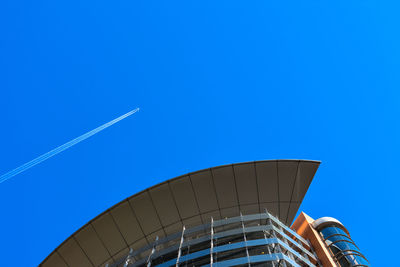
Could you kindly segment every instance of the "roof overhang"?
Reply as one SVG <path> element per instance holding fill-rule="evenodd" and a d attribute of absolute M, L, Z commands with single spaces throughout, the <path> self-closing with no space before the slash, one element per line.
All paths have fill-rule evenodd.
<path fill-rule="evenodd" d="M 180 231 L 183 225 L 189 227 L 209 222 L 212 217 L 216 219 L 263 212 L 266 209 L 288 225 L 292 222 L 319 165 L 320 161 L 298 160 L 269 160 L 234 164 L 215 167 L 191 173 L 168 180 L 136 194 L 122 201 L 93 219 L 73 234 L 57 248 L 40 264 L 45 267 L 62 266 L 103 266 L 107 263 L 111 263 L 128 253 L 130 248 L 137 249 L 154 241 L 157 236 L 161 237 Z"/>

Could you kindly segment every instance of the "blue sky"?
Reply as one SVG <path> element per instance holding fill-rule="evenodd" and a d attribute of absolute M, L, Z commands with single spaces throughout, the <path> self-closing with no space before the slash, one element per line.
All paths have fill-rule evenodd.
<path fill-rule="evenodd" d="M 1 116 L 0 147 L 0 174 L 4 173 L 136 107 L 140 107 L 141 111 L 66 151 L 0 185 L 0 247 L 1 265 L 10 266 L 17 261 L 23 266 L 36 266 L 66 238 L 99 213 L 136 192 L 167 179 L 192 171 L 218 165 L 245 161 L 288 158 L 322 160 L 321 165 L 300 208 L 313 217 L 332 216 L 344 223 L 361 249 L 373 265 L 378 265 L 382 257 L 375 243 L 383 244 L 387 255 L 397 255 L 397 239 L 381 232 L 396 230 L 398 221 L 399 153 L 400 48 L 398 6 L 397 1 L 254 1 L 5 1 L 0 3 L 0 112 Z"/>

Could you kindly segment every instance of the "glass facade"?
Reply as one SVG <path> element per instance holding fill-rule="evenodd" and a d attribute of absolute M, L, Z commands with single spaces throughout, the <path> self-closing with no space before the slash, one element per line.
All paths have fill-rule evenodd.
<path fill-rule="evenodd" d="M 282 266 L 320 266 L 309 242 L 282 223 L 278 219 L 267 212 L 259 214 L 246 215 L 214 221 L 212 218 L 209 223 L 186 229 L 184 226 L 181 232 L 173 234 L 161 239 L 156 238 L 153 243 L 135 251 L 131 250 L 127 255 L 121 258 L 109 267 L 148 266 L 269 266 L 277 267 Z"/>
<path fill-rule="evenodd" d="M 366 259 L 362 254 L 357 246 L 348 234 L 341 227 L 341 225 L 334 223 L 326 225 L 319 230 L 322 237 L 325 243 L 331 252 L 332 256 L 339 266 L 343 267 L 358 266 L 370 266 L 369 262 Z"/>

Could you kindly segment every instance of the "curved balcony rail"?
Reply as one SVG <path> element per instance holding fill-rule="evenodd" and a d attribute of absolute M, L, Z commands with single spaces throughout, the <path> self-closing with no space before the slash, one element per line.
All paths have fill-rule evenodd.
<path fill-rule="evenodd" d="M 319 231 L 325 243 L 329 249 L 333 257 L 339 266 L 343 267 L 364 266 L 369 267 L 370 265 L 368 261 L 365 257 L 360 251 L 358 247 L 351 238 L 350 235 L 343 230 L 343 226 L 340 224 L 331 223 L 333 224 L 328 224 L 320 229 Z"/>
<path fill-rule="evenodd" d="M 241 216 L 214 221 L 188 229 L 184 225 L 182 231 L 160 239 L 156 238 L 154 242 L 135 251 L 131 250 L 128 254 L 115 262 L 109 267 L 163 266 L 230 266 L 244 264 L 251 265 L 278 266 L 319 266 L 318 261 L 309 242 L 281 222 L 275 217 L 266 211 L 265 213 Z"/>

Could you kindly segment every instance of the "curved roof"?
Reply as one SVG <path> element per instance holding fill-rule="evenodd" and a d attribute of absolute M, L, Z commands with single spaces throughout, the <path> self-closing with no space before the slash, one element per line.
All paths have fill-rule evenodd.
<path fill-rule="evenodd" d="M 215 219 L 237 216 L 241 214 L 252 214 L 262 212 L 266 209 L 287 224 L 291 223 L 298 209 L 320 163 L 319 161 L 299 160 L 271 160 L 248 162 L 214 167 L 187 174 L 164 182 L 133 195 L 117 204 L 96 217 L 73 234 L 51 253 L 39 266 L 47 267 L 62 266 L 103 266 L 108 263 L 112 263 L 128 253 L 130 248 L 137 249 L 154 241 L 157 236 L 161 237 L 180 231 L 183 225 L 189 227 L 208 222 L 212 216 Z"/>
<path fill-rule="evenodd" d="M 330 217 L 321 217 L 313 222 L 312 224 L 313 228 L 314 228 L 319 231 L 326 227 L 327 226 L 331 225 L 335 225 L 342 229 L 350 236 L 349 232 L 340 221 L 334 218 Z"/>

